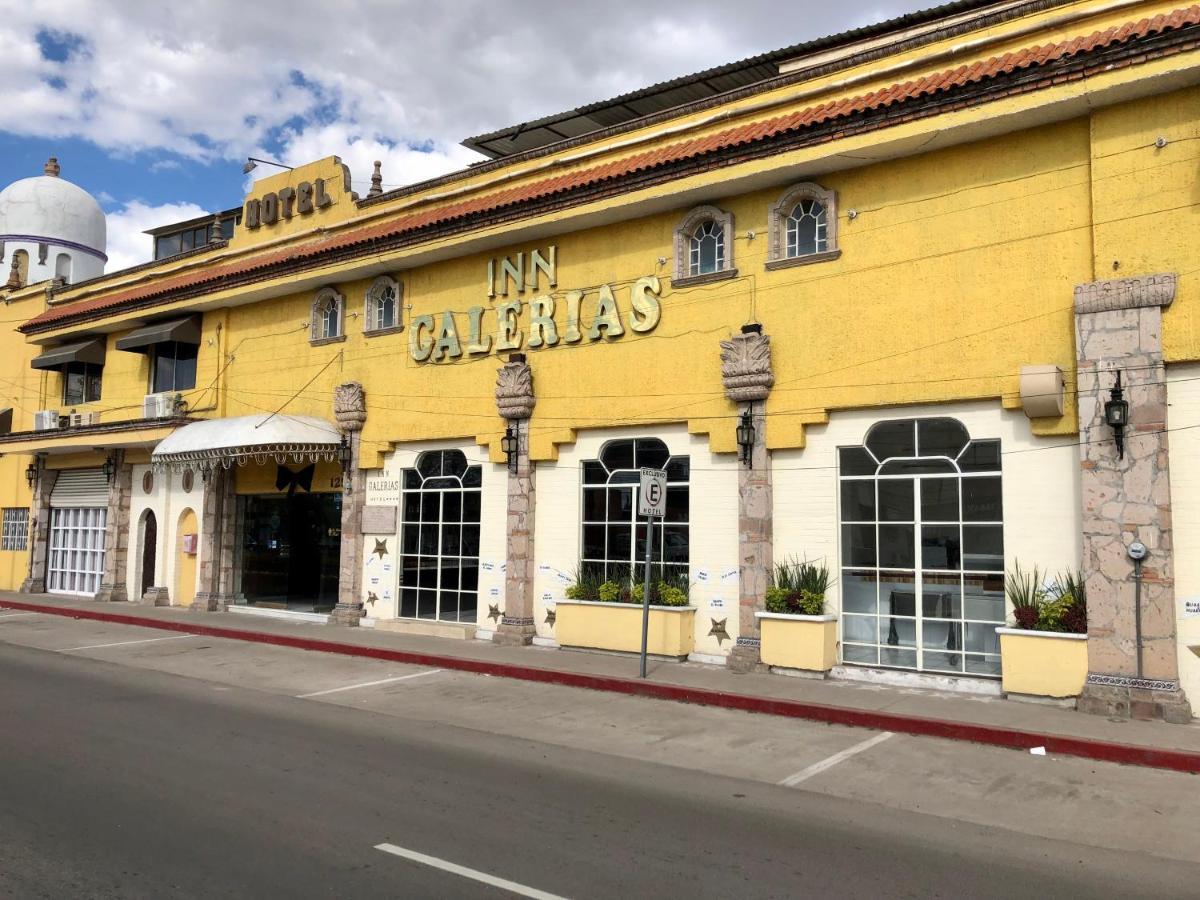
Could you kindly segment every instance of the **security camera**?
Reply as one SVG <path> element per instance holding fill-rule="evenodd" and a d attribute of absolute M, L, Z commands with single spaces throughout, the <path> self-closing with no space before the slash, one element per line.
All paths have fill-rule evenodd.
<path fill-rule="evenodd" d="M 1127 551 L 1130 558 L 1135 561 L 1142 561 L 1147 555 L 1148 551 L 1146 546 L 1140 542 L 1133 542 L 1128 546 Z"/>

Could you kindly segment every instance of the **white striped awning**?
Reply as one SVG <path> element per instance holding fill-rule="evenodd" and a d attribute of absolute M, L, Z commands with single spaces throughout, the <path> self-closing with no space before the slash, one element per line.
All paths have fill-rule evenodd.
<path fill-rule="evenodd" d="M 213 469 L 218 466 L 229 468 L 234 464 L 263 463 L 273 460 L 281 464 L 294 461 L 333 461 L 338 459 L 342 441 L 341 431 L 334 424 L 316 417 L 261 414 L 257 415 L 206 420 L 192 423 L 177 430 L 160 442 L 152 453 L 152 464 L 157 467 Z"/>

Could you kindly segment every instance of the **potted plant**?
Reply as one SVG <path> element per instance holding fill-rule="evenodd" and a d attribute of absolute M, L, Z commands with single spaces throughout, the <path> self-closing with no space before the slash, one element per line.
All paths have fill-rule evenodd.
<path fill-rule="evenodd" d="M 601 567 L 582 564 L 577 568 L 574 582 L 565 589 L 565 598 L 556 605 L 555 631 L 560 646 L 640 653 L 644 588 L 631 571 L 614 571 L 611 566 L 606 575 Z M 652 581 L 647 642 L 647 652 L 654 655 L 685 659 L 694 647 L 694 620 L 696 608 L 689 605 L 689 585 L 686 578 Z"/>
<path fill-rule="evenodd" d="M 761 642 L 761 659 L 765 665 L 825 673 L 836 663 L 837 645 L 837 616 L 825 614 L 826 593 L 832 582 L 826 564 L 793 558 L 775 565 L 770 584 L 765 593 L 765 611 L 755 613 L 759 623 Z"/>
<path fill-rule="evenodd" d="M 1080 571 L 1065 571 L 1047 583 L 1039 569 L 1023 570 L 1018 562 L 1005 576 L 1006 596 L 1013 607 L 1014 625 L 997 628 L 1000 640 L 1003 691 L 1008 694 L 1061 698 L 1077 696 L 1082 690 L 1087 674 L 1087 604 L 1086 587 Z"/>

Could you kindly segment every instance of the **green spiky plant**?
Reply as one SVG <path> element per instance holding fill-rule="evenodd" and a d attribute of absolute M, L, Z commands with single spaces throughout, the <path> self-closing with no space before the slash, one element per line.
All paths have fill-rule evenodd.
<path fill-rule="evenodd" d="M 826 593 L 831 583 L 830 573 L 824 562 L 817 563 L 799 559 L 793 556 L 778 563 L 773 568 L 770 585 L 765 593 L 765 605 L 768 612 L 807 615 L 821 615 L 824 611 Z"/>
<path fill-rule="evenodd" d="M 1018 628 L 1033 630 L 1037 628 L 1041 609 L 1046 596 L 1046 590 L 1043 584 L 1043 575 L 1037 566 L 1030 570 L 1023 570 L 1018 562 L 1014 562 L 1013 567 L 1005 574 L 1005 592 L 1014 609 L 1014 617 Z"/>

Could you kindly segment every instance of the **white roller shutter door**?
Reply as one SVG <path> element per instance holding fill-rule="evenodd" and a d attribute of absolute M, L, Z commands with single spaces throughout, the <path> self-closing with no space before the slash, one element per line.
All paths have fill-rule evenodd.
<path fill-rule="evenodd" d="M 51 508 L 86 508 L 107 507 L 109 487 L 102 469 L 60 470 L 51 493 L 50 504 Z"/>

